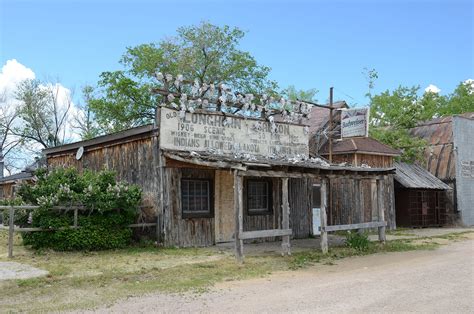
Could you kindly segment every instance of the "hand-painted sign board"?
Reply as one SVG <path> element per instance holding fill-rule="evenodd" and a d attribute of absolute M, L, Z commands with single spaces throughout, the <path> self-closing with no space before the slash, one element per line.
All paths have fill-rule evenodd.
<path fill-rule="evenodd" d="M 166 108 L 161 108 L 160 129 L 160 148 L 170 150 L 204 152 L 213 152 L 217 154 L 248 154 L 263 157 L 293 157 L 297 155 L 309 156 L 309 138 L 304 126 L 276 122 L 272 129 L 272 124 L 266 121 L 227 115 L 227 116 L 217 113 L 186 113 L 183 118 L 178 111 Z"/>

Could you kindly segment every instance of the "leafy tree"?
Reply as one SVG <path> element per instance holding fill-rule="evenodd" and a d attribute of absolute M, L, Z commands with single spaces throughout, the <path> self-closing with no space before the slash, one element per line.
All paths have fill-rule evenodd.
<path fill-rule="evenodd" d="M 301 90 L 297 90 L 295 86 L 291 85 L 282 91 L 282 94 L 286 96 L 288 99 L 293 100 L 302 100 L 314 102 L 318 102 L 316 96 L 319 91 L 316 89 Z"/>
<path fill-rule="evenodd" d="M 474 80 L 468 80 L 459 84 L 452 94 L 448 95 L 448 99 L 446 105 L 441 107 L 440 112 L 441 115 L 447 115 L 460 114 L 468 112 L 474 112 Z"/>
<path fill-rule="evenodd" d="M 124 66 L 124 70 L 109 72 L 103 72 L 98 83 L 98 96 L 90 100 L 90 107 L 95 115 L 99 124 L 107 131 L 114 131 L 151 122 L 154 118 L 156 105 L 160 102 L 159 96 L 152 93 L 152 88 L 156 86 L 155 73 L 160 72 L 176 76 L 181 73 L 186 79 L 192 80 L 197 79 L 202 83 L 226 84 L 233 89 L 245 93 L 260 93 L 273 91 L 277 89 L 277 83 L 267 78 L 271 68 L 258 64 L 254 57 L 248 52 L 240 50 L 238 46 L 245 34 L 241 29 L 225 26 L 221 27 L 205 22 L 198 25 L 178 28 L 176 36 L 162 40 L 157 43 L 142 44 L 135 47 L 129 47 L 120 62 Z"/>
<path fill-rule="evenodd" d="M 74 129 L 78 130 L 80 134 L 82 140 L 90 139 L 100 135 L 100 130 L 90 106 L 90 103 L 93 98 L 93 88 L 90 86 L 85 86 L 83 89 L 83 95 L 85 102 L 83 105 L 79 104 L 78 106 L 79 112 L 73 119 L 73 125 Z"/>
<path fill-rule="evenodd" d="M 38 80 L 25 80 L 20 83 L 17 88 L 16 97 L 21 103 L 19 108 L 18 115 L 21 120 L 21 125 L 13 129 L 13 133 L 28 142 L 38 144 L 43 148 L 47 148 L 62 145 L 65 140 L 65 132 L 72 101 L 69 95 L 61 95 L 59 84 L 43 84 Z"/>

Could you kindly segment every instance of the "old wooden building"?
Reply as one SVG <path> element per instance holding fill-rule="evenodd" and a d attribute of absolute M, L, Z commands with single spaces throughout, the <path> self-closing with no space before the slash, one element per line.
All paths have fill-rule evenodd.
<path fill-rule="evenodd" d="M 376 222 L 373 226 L 381 227 L 395 223 L 391 213 L 393 200 L 390 196 L 394 170 L 389 168 L 329 165 L 324 159 L 309 156 L 309 135 L 303 125 L 279 122 L 270 130 L 270 124 L 264 120 L 216 112 L 196 112 L 180 117 L 178 111 L 162 107 L 158 112 L 156 125 L 148 125 L 109 135 L 45 150 L 48 167 L 70 167 L 98 170 L 105 168 L 117 171 L 117 178 L 141 185 L 144 193 L 143 201 L 145 208 L 142 216 L 145 221 L 157 223 L 154 233 L 165 246 L 205 246 L 223 242 L 236 241 L 238 247 L 245 240 L 259 238 L 270 240 L 280 237 L 289 244 L 289 237 L 307 237 L 321 231 L 326 232 L 326 212 L 330 218 L 328 224 L 339 225 Z M 338 206 L 326 209 L 328 202 L 346 202 L 348 193 L 353 195 L 353 200 L 345 205 L 343 212 L 337 212 Z M 329 180 L 341 180 L 340 189 L 328 189 Z M 313 217 L 314 208 L 321 209 L 320 217 Z M 321 228 L 315 227 L 315 218 L 321 218 Z M 352 184 L 346 184 L 344 180 L 351 180 Z"/>

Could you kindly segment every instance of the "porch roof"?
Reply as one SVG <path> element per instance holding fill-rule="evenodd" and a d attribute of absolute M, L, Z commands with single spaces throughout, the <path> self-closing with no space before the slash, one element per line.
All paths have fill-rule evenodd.
<path fill-rule="evenodd" d="M 445 190 L 449 190 L 452 188 L 446 184 L 422 167 L 418 165 L 414 164 L 409 164 L 401 162 L 396 162 L 395 165 L 396 169 L 395 180 L 400 183 L 403 187 L 408 188 L 422 189 Z"/>
<path fill-rule="evenodd" d="M 171 151 L 167 150 L 163 152 L 165 157 L 176 161 L 210 167 L 234 169 L 243 171 L 252 170 L 277 170 L 289 172 L 295 172 L 313 174 L 343 174 L 347 172 L 355 174 L 385 174 L 394 173 L 395 168 L 378 168 L 358 167 L 331 165 L 328 161 L 323 158 L 311 158 L 307 159 L 289 158 L 265 158 L 254 156 L 244 155 L 240 156 L 236 155 L 219 155 L 208 153 L 202 153 L 179 151 Z"/>

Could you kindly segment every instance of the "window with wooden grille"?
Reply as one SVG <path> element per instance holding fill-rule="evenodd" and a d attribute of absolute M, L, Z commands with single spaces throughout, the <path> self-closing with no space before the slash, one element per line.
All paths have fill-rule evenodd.
<path fill-rule="evenodd" d="M 181 179 L 181 195 L 182 217 L 185 218 L 212 217 L 213 213 L 212 208 L 211 185 L 211 180 L 205 179 Z"/>
<path fill-rule="evenodd" d="M 271 180 L 265 180 L 249 179 L 246 186 L 247 206 L 247 211 L 249 215 L 257 215 L 272 214 L 272 187 Z"/>

